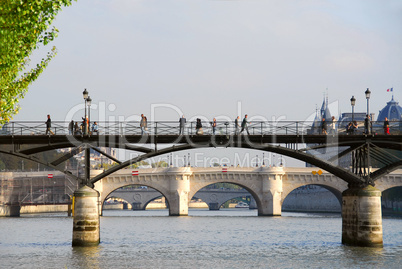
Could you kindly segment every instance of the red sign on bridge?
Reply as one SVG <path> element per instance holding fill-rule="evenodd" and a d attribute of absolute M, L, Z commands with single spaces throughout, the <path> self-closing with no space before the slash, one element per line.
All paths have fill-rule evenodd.
<path fill-rule="evenodd" d="M 134 170 L 136 171 L 132 171 L 132 176 L 138 176 L 139 174 L 138 170 Z"/>
<path fill-rule="evenodd" d="M 48 178 L 53 178 L 53 174 L 48 174 Z"/>

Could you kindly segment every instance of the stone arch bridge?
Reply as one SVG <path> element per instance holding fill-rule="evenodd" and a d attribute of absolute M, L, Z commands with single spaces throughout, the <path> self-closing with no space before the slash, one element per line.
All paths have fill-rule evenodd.
<path fill-rule="evenodd" d="M 232 183 L 241 186 L 252 195 L 256 202 L 259 216 L 268 216 L 281 215 L 283 202 L 289 193 L 299 187 L 312 184 L 321 186 L 332 192 L 342 204 L 342 193 L 349 188 L 346 182 L 325 171 L 321 173 L 313 173 L 318 168 L 294 168 L 274 167 L 240 168 L 230 167 L 226 168 L 218 167 L 205 168 L 183 167 L 172 167 L 168 168 L 140 169 L 133 175 L 132 169 L 123 169 L 104 178 L 95 184 L 95 188 L 100 194 L 100 200 L 102 205 L 110 193 L 122 187 L 130 185 L 140 185 L 150 187 L 158 191 L 165 197 L 169 207 L 169 216 L 180 216 L 187 215 L 189 202 L 202 188 L 215 183 Z M 397 171 L 377 180 L 376 187 L 381 191 L 398 186 L 402 186 L 402 171 Z M 207 204 L 219 201 L 210 196 Z M 142 197 L 145 201 L 153 200 L 154 196 Z M 219 205 L 227 200 L 222 199 Z"/>

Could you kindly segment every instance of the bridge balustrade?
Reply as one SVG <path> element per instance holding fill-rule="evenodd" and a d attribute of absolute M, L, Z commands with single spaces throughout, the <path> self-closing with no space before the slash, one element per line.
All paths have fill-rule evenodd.
<path fill-rule="evenodd" d="M 251 121 L 248 125 L 248 130 L 251 135 L 296 135 L 321 134 L 321 122 L 303 121 Z M 44 121 L 13 121 L 1 126 L 0 135 L 44 135 L 46 132 L 46 126 Z M 97 134 L 104 135 L 142 135 L 139 121 L 121 122 L 97 122 L 98 126 L 98 130 Z M 145 133 L 151 135 L 178 135 L 180 130 L 178 122 L 174 121 L 157 121 L 153 122 L 148 122 Z M 215 135 L 234 135 L 241 131 L 241 126 L 237 130 L 233 121 L 218 121 L 215 130 Z M 68 126 L 70 122 L 60 121 L 52 121 L 52 131 L 57 135 L 70 135 Z M 370 130 L 372 134 L 384 134 L 384 122 L 380 121 L 372 121 Z M 392 121 L 389 126 L 390 130 L 390 134 L 402 134 L 402 121 Z M 196 135 L 196 122 L 187 122 L 184 128 L 184 135 Z M 213 131 L 212 122 L 207 121 L 203 121 L 202 126 L 204 135 L 212 135 Z M 346 122 L 341 122 L 336 125 L 335 133 L 342 135 L 346 134 Z M 354 132 L 361 135 L 364 131 L 364 122 L 357 122 L 358 127 Z M 331 134 L 331 122 L 327 122 L 327 132 Z M 81 128 L 76 132 L 72 133 L 76 135 L 84 134 Z M 242 134 L 248 134 L 245 129 Z"/>

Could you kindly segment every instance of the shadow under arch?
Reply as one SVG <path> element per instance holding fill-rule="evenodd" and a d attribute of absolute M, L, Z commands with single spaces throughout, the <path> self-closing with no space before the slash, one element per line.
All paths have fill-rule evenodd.
<path fill-rule="evenodd" d="M 382 213 L 384 217 L 384 215 L 391 216 L 397 216 L 402 217 L 402 186 L 395 186 L 386 189 L 382 191 L 381 201 Z"/>
<path fill-rule="evenodd" d="M 124 201 L 123 204 L 125 203 L 128 204 L 130 203 L 126 200 L 118 196 L 113 196 L 115 195 L 111 196 L 110 196 L 103 200 L 103 203 L 101 205 L 100 215 L 103 216 L 103 211 L 105 210 L 106 200 L 111 199 L 119 199 Z M 123 208 L 121 209 L 124 209 L 124 205 Z M 117 207 L 116 209 L 118 209 Z"/>
<path fill-rule="evenodd" d="M 255 189 L 254 191 L 251 187 L 244 184 L 241 184 L 236 181 L 224 180 L 220 181 L 214 182 L 213 183 L 209 182 L 206 182 L 203 184 L 198 183 L 196 189 L 193 185 L 189 194 L 189 200 L 193 199 L 200 190 L 210 185 L 218 183 L 228 183 L 239 186 L 246 190 L 250 196 L 254 199 L 257 205 L 258 212 L 261 213 L 262 203 L 262 197 L 260 197 L 257 193 Z M 240 196 L 238 195 L 228 199 L 224 198 L 219 199 L 221 200 L 216 199 L 217 207 L 216 211 L 217 210 L 221 207 L 222 204 L 231 199 L 239 197 L 244 195 L 246 193 L 241 193 Z M 210 206 L 203 198 L 202 200 L 209 206 Z M 271 199 L 274 197 L 268 197 Z"/>
<path fill-rule="evenodd" d="M 155 186 L 152 186 L 148 184 L 144 184 L 140 183 L 142 184 L 129 184 L 121 186 L 117 188 L 111 189 L 106 193 L 102 192 L 102 196 L 100 197 L 101 201 L 100 200 L 102 207 L 100 211 L 101 212 L 103 212 L 103 206 L 106 200 L 111 197 L 117 197 L 126 201 L 131 204 L 132 204 L 129 198 L 133 196 L 132 192 L 128 191 L 127 190 L 127 195 L 118 194 L 110 195 L 114 192 L 125 187 L 132 186 L 146 186 L 147 188 L 155 190 L 159 194 L 156 196 L 151 196 L 151 198 L 150 199 L 146 199 L 144 205 L 144 210 L 148 204 L 159 197 L 165 197 L 168 208 L 169 206 L 169 195 L 167 195 L 167 190 L 160 190 L 162 189 Z"/>
<path fill-rule="evenodd" d="M 293 187 L 295 188 L 289 189 L 286 192 L 282 193 L 281 201 L 282 207 L 285 203 L 285 201 L 288 196 L 294 191 L 302 187 L 311 186 L 317 186 L 321 188 L 325 189 L 331 193 L 336 198 L 339 203 L 340 209 L 342 205 L 342 190 L 338 189 L 334 187 L 322 184 L 312 183 L 310 184 L 305 184 L 298 186 Z"/>

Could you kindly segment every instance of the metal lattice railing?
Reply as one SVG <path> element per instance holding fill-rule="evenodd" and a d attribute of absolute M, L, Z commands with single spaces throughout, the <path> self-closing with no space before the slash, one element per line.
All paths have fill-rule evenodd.
<path fill-rule="evenodd" d="M 70 122 L 56 121 L 52 121 L 51 129 L 54 134 L 59 135 L 84 135 L 89 133 L 103 135 L 141 135 L 145 134 L 154 135 L 177 135 L 181 132 L 184 135 L 197 135 L 196 122 L 187 122 L 182 129 L 177 121 L 162 121 L 148 122 L 146 127 L 140 127 L 140 122 L 136 121 L 124 122 L 97 122 L 98 131 L 93 133 L 92 122 L 87 130 L 80 121 L 72 131 L 69 127 Z M 322 129 L 321 122 L 301 121 L 250 121 L 241 134 L 260 135 L 297 135 L 322 134 Z M 4 125 L 0 130 L 0 135 L 42 135 L 46 134 L 46 124 L 42 121 L 13 121 Z M 202 121 L 202 133 L 205 135 L 232 135 L 239 134 L 243 128 L 235 125 L 233 121 L 220 121 L 216 122 L 215 129 L 210 121 Z M 331 122 L 327 122 L 327 134 L 347 134 L 346 130 L 347 122 L 336 123 L 334 129 Z M 378 121 L 372 121 L 369 129 L 371 134 L 384 134 L 384 122 Z M 389 130 L 390 134 L 402 134 L 402 121 L 392 121 L 389 125 Z M 364 121 L 357 122 L 358 128 L 355 128 L 351 134 L 361 134 L 365 132 Z"/>

